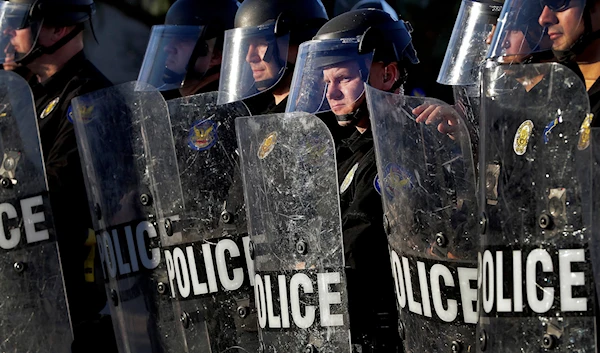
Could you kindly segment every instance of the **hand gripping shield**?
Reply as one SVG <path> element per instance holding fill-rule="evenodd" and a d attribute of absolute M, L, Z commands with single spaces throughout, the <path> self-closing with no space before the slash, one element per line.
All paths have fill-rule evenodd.
<path fill-rule="evenodd" d="M 167 106 L 159 92 L 141 83 L 130 82 L 78 97 L 73 100 L 74 121 L 90 204 L 99 250 L 113 324 L 120 352 L 183 352 L 179 317 L 174 316 L 170 300 L 167 274 L 160 250 L 160 239 L 167 231 L 167 222 L 157 216 L 155 190 L 160 190 L 163 194 L 159 201 L 172 205 L 180 203 L 182 198 L 172 142 Z"/>
<path fill-rule="evenodd" d="M 261 343 L 265 352 L 305 352 L 309 350 L 323 352 L 350 352 L 348 308 L 336 165 L 333 140 L 325 124 L 318 117 L 305 113 L 287 113 L 236 119 L 236 128 L 241 158 L 249 233 L 252 240 L 251 253 L 255 266 L 254 286 Z"/>
<path fill-rule="evenodd" d="M 56 235 L 50 202 L 33 98 L 28 83 L 14 72 L 0 70 L 0 150 L 2 154 L 0 169 L 0 210 L 1 216 L 0 242 L 2 271 L 0 276 L 2 301 L 0 308 L 0 332 L 2 336 L 0 351 L 23 352 L 67 352 L 73 339 L 66 300 Z"/>
<path fill-rule="evenodd" d="M 486 68 L 483 72 L 480 173 L 480 210 L 482 214 L 479 255 L 480 277 L 480 299 L 478 333 L 478 350 L 488 352 L 537 352 L 550 350 L 554 352 L 594 351 L 596 330 L 595 295 L 590 247 L 592 230 L 588 197 L 590 193 L 590 122 L 588 95 L 584 85 L 577 75 L 562 65 L 549 63 L 545 64 L 515 65 Z"/>
<path fill-rule="evenodd" d="M 475 343 L 477 287 L 476 194 L 474 169 L 469 134 L 465 123 L 454 109 L 441 101 L 425 97 L 412 97 L 384 92 L 367 86 L 366 93 L 378 164 L 378 178 L 375 183 L 382 196 L 384 208 L 384 222 L 390 246 L 390 254 L 400 321 L 399 328 L 406 352 L 440 352 L 445 351 L 466 352 L 473 351 Z M 413 114 L 413 109 L 427 108 L 431 125 L 420 121 L 421 116 Z"/>
<path fill-rule="evenodd" d="M 250 352 L 258 352 L 258 334 L 252 284 L 253 264 L 249 254 L 249 237 L 246 230 L 242 188 L 238 161 L 234 119 L 239 116 L 246 116 L 250 114 L 242 102 L 217 105 L 217 91 L 167 101 L 168 105 L 173 138 L 172 142 L 176 160 L 172 161 L 162 158 L 162 151 L 151 151 L 154 163 L 165 167 L 152 169 L 161 172 L 168 171 L 170 162 L 175 164 L 179 186 L 183 196 L 180 203 L 171 202 L 171 194 L 165 192 L 164 188 L 157 189 L 155 198 L 160 219 L 164 219 L 169 225 L 167 235 L 161 239 L 175 315 L 181 319 L 186 352 L 206 351 L 223 352 L 232 350 Z M 148 135 L 149 141 L 164 138 L 164 132 L 154 129 L 155 135 Z M 156 180 L 168 181 L 170 174 L 151 175 Z"/>

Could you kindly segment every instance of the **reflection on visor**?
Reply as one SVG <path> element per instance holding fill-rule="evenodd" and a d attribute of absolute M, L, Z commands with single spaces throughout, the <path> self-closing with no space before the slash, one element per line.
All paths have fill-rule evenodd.
<path fill-rule="evenodd" d="M 570 4 L 570 0 L 540 0 L 541 5 L 542 7 L 546 6 L 551 10 L 555 12 L 558 12 L 566 10 L 569 6 Z"/>

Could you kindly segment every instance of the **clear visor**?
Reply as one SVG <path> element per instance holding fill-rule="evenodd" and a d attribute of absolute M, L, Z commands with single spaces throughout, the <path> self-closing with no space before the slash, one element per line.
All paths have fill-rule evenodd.
<path fill-rule="evenodd" d="M 190 70 L 200 76 L 204 74 L 208 68 L 212 51 L 214 47 L 214 40 L 208 41 L 199 41 L 204 28 L 200 26 L 159 25 L 153 26 L 149 42 L 138 78 L 139 82 L 147 83 L 162 91 L 181 88 Z M 195 62 L 190 62 L 193 56 Z"/>
<path fill-rule="evenodd" d="M 575 32 L 581 21 L 586 0 L 508 0 L 504 6 L 498 22 L 498 27 L 494 35 L 488 54 L 488 58 L 494 59 L 502 63 L 521 62 L 531 54 L 551 50 L 569 50 L 577 39 L 570 32 Z M 560 21 L 556 15 L 563 11 Z"/>
<path fill-rule="evenodd" d="M 489 44 L 488 37 L 492 37 L 494 26 L 502 9 L 502 5 L 494 5 L 468 0 L 463 0 L 458 14 L 437 81 L 438 83 L 446 85 L 471 85 L 478 82 L 479 73 L 479 69 L 484 60 L 488 50 Z"/>
<path fill-rule="evenodd" d="M 358 48 L 359 44 L 358 39 L 347 39 L 315 40 L 306 42 L 300 45 L 286 111 L 291 112 L 300 112 L 315 113 L 332 110 L 337 115 L 349 114 L 356 109 L 357 102 L 364 93 L 364 83 L 368 82 L 369 73 L 374 53 L 359 54 Z"/>
<path fill-rule="evenodd" d="M 275 36 L 275 23 L 256 27 L 232 29 L 225 32 L 222 67 L 219 88 L 218 105 L 242 100 L 260 93 L 274 87 L 283 76 L 286 67 L 289 43 L 289 35 Z"/>
<path fill-rule="evenodd" d="M 0 43 L 3 53 L 0 63 L 13 63 L 20 60 L 30 53 L 33 49 L 39 33 L 40 25 L 34 25 L 28 22 L 29 13 L 30 9 L 30 5 L 24 4 L 18 4 L 6 1 L 0 2 Z"/>

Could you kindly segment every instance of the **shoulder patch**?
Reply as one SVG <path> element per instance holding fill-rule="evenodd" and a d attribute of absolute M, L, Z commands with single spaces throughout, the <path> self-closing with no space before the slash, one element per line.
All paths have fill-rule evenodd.
<path fill-rule="evenodd" d="M 52 102 L 51 100 L 41 113 L 39 118 L 42 119 L 46 118 L 56 107 L 58 104 L 60 100 L 60 97 L 57 97 L 52 100 Z"/>
<path fill-rule="evenodd" d="M 344 193 L 348 188 L 352 182 L 357 169 L 358 169 L 359 163 L 357 162 L 346 175 L 340 187 L 340 194 Z"/>
<path fill-rule="evenodd" d="M 381 188 L 379 176 L 378 175 L 374 178 L 373 185 L 374 183 L 374 187 L 378 194 L 381 195 Z"/>
<path fill-rule="evenodd" d="M 194 150 L 198 151 L 202 151 L 210 149 L 217 141 L 217 128 L 216 123 L 212 120 L 206 119 L 195 123 L 190 130 L 188 136 L 188 146 Z"/>
<path fill-rule="evenodd" d="M 398 165 L 393 163 L 389 163 L 385 168 L 384 175 L 384 189 L 388 197 L 393 198 L 398 194 L 402 193 L 402 190 L 410 190 L 414 188 L 415 183 L 415 179 L 413 175 L 406 169 Z"/>
<path fill-rule="evenodd" d="M 594 115 L 592 114 L 588 114 L 585 118 L 580 128 L 579 135 L 580 133 L 578 144 L 578 150 L 584 150 L 588 148 L 590 144 L 590 139 L 591 125 Z"/>
<path fill-rule="evenodd" d="M 513 149 L 516 154 L 520 156 L 525 154 L 531 134 L 532 134 L 534 126 L 533 122 L 530 120 L 526 120 L 518 128 L 514 138 L 513 145 Z"/>

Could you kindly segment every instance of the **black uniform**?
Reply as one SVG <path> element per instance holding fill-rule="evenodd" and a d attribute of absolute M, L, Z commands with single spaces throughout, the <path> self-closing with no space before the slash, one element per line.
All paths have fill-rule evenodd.
<path fill-rule="evenodd" d="M 398 317 L 394 295 L 393 278 L 389 257 L 388 242 L 383 226 L 383 209 L 381 196 L 375 186 L 377 170 L 374 146 L 372 133 L 370 129 L 363 133 L 356 131 L 348 138 L 342 141 L 337 151 L 338 173 L 345 258 L 347 268 L 348 288 L 352 342 L 362 345 L 363 352 L 395 352 L 399 343 L 397 324 Z"/>
<path fill-rule="evenodd" d="M 111 82 L 88 61 L 82 51 L 69 60 L 58 72 L 43 82 L 35 84 L 32 88 L 37 112 L 40 135 L 49 186 L 50 195 L 61 258 L 70 312 L 76 339 L 99 328 L 83 328 L 98 318 L 99 311 L 105 306 L 106 297 L 102 280 L 102 271 L 94 271 L 95 284 L 85 280 L 85 271 L 93 271 L 92 267 L 84 270 L 84 262 L 96 251 L 95 246 L 84 246 L 92 227 L 82 169 L 73 125 L 69 119 L 71 100 L 77 96 L 110 86 Z M 110 318 L 102 323 L 110 324 Z M 112 327 L 108 333 L 112 335 Z"/>
<path fill-rule="evenodd" d="M 591 113 L 594 114 L 594 118 L 592 121 L 592 127 L 600 127 L 600 118 L 597 116 L 600 116 L 600 79 L 599 77 L 588 91 L 589 99 L 590 101 Z"/>

